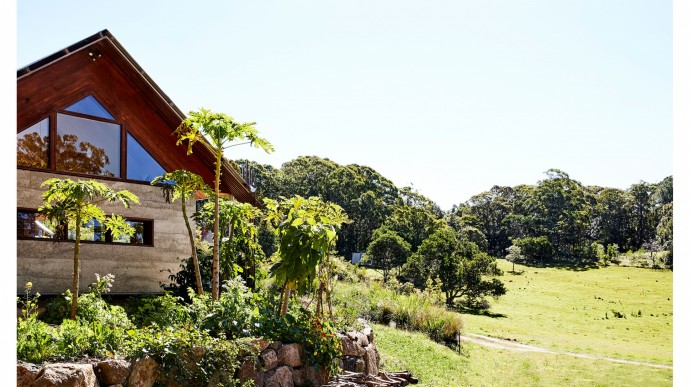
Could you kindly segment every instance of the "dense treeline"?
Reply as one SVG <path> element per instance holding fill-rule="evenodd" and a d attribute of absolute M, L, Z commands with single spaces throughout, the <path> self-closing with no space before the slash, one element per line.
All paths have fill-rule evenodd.
<path fill-rule="evenodd" d="M 244 160 L 237 161 L 242 165 L 248 165 L 253 172 L 258 196 L 274 199 L 296 195 L 316 196 L 339 205 L 345 210 L 352 222 L 343 226 L 336 246 L 338 253 L 349 258 L 353 252 L 366 252 L 374 236 L 389 234 L 387 241 L 394 243 L 389 231 L 403 239 L 409 246 L 410 254 L 416 253 L 422 242 L 438 231 L 450 226 L 461 240 L 474 243 L 480 251 L 494 257 L 505 257 L 510 246 L 519 246 L 523 257 L 531 261 L 576 263 L 596 261 L 603 254 L 612 254 L 644 248 L 649 251 L 669 251 L 666 262 L 672 266 L 673 180 L 671 175 L 657 183 L 638 182 L 625 190 L 584 185 L 563 171 L 551 169 L 546 172 L 546 177 L 535 185 L 494 186 L 445 212 L 435 203 L 410 187 L 400 188 L 371 168 L 355 164 L 341 165 L 330 160 L 314 156 L 301 156 L 285 163 L 279 168 Z M 401 266 L 404 261 L 391 263 L 391 267 Z"/>

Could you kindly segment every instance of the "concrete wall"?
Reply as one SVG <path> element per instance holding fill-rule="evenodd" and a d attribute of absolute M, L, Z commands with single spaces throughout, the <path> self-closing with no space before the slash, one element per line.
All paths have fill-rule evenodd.
<path fill-rule="evenodd" d="M 80 244 L 80 290 L 84 292 L 95 279 L 94 272 L 103 275 L 110 273 L 116 277 L 111 293 L 120 293 L 161 292 L 160 282 L 168 283 L 168 269 L 174 273 L 178 271 L 181 260 L 188 258 L 191 254 L 187 232 L 181 212 L 179 201 L 172 204 L 166 203 L 160 188 L 144 184 L 136 184 L 117 181 L 93 179 L 103 183 L 114 190 L 126 189 L 138 196 L 140 204 L 134 204 L 128 210 L 120 203 L 105 203 L 101 207 L 107 214 L 114 213 L 127 217 L 153 219 L 154 223 L 153 247 L 121 244 L 106 244 L 84 243 Z M 72 287 L 73 253 L 73 243 L 68 241 L 57 243 L 47 240 L 17 240 L 17 293 L 23 293 L 25 282 L 32 281 L 35 290 L 43 294 L 61 293 Z M 52 177 L 77 179 L 77 177 L 17 169 L 17 207 L 34 208 L 41 206 L 43 190 L 40 186 L 42 182 Z M 195 210 L 193 201 L 187 208 L 189 215 Z"/>

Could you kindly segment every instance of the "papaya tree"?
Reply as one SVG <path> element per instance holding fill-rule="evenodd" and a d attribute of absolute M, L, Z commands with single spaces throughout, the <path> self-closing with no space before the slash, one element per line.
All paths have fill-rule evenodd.
<path fill-rule="evenodd" d="M 214 206 L 213 248 L 212 265 L 212 300 L 217 300 L 219 296 L 219 262 L 220 246 L 219 223 L 219 204 L 221 169 L 223 158 L 223 152 L 230 147 L 240 145 L 237 141 L 245 141 L 255 147 L 260 148 L 270 154 L 274 149 L 270 142 L 258 136 L 257 130 L 254 126 L 256 122 L 249 122 L 241 123 L 237 122 L 231 117 L 223 113 L 216 113 L 202 107 L 199 111 L 191 111 L 188 116 L 178 127 L 175 132 L 178 137 L 177 145 L 187 142 L 188 149 L 187 154 L 191 154 L 195 143 L 202 141 L 209 146 L 215 157 Z"/>
<path fill-rule="evenodd" d="M 74 228 L 73 280 L 70 319 L 76 319 L 80 267 L 79 256 L 82 227 L 95 220 L 99 223 L 116 238 L 125 235 L 132 235 L 135 231 L 122 216 L 106 216 L 99 204 L 106 202 L 113 202 L 120 201 L 126 208 L 130 208 L 130 203 L 138 203 L 138 197 L 127 190 L 115 191 L 101 183 L 93 180 L 77 180 L 52 178 L 44 182 L 40 187 L 47 187 L 42 197 L 44 202 L 38 211 L 50 221 L 59 226 L 53 236 L 58 240 L 72 237 L 70 228 Z"/>
<path fill-rule="evenodd" d="M 205 184 L 201 176 L 185 170 L 176 170 L 157 177 L 152 180 L 151 185 L 161 184 L 163 190 L 166 202 L 171 203 L 178 199 L 180 200 L 182 212 L 189 238 L 197 289 L 197 294 L 201 295 L 203 291 L 199 262 L 196 249 L 195 234 L 190 225 L 189 219 L 186 208 L 188 200 L 195 198 L 196 191 L 209 192 L 210 188 Z"/>
<path fill-rule="evenodd" d="M 272 223 L 280 240 L 277 254 L 279 261 L 274 264 L 270 271 L 275 278 L 276 283 L 282 286 L 282 295 L 280 309 L 280 315 L 286 315 L 289 299 L 292 291 L 305 289 L 309 282 L 316 278 L 317 267 L 328 258 L 329 251 L 336 241 L 337 234 L 342 224 L 348 222 L 347 216 L 339 205 L 323 201 L 317 197 L 304 198 L 299 195 L 289 199 L 284 199 L 279 202 L 271 199 L 264 199 L 267 213 L 265 220 Z"/>
<path fill-rule="evenodd" d="M 231 279 L 241 274 L 246 283 L 253 287 L 255 283 L 255 266 L 264 255 L 259 240 L 258 228 L 255 223 L 261 216 L 261 210 L 248 203 L 241 203 L 235 200 L 221 198 L 219 202 L 219 226 L 221 233 L 219 268 L 221 282 Z M 194 215 L 194 219 L 201 228 L 206 229 L 214 223 L 214 203 L 208 201 Z"/>

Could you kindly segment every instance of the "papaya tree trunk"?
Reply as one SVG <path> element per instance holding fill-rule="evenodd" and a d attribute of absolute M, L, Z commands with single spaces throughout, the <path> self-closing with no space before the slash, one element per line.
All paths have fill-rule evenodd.
<path fill-rule="evenodd" d="M 80 234 L 81 222 L 81 214 L 78 212 L 76 216 L 76 230 L 74 251 L 73 266 L 73 280 L 72 293 L 71 306 L 70 319 L 75 320 L 77 311 L 78 301 L 79 279 L 80 270 L 79 263 Z"/>
<path fill-rule="evenodd" d="M 214 209 L 214 239 L 212 263 L 212 300 L 215 301 L 219 299 L 219 244 L 220 240 L 219 229 L 219 198 L 221 170 L 222 150 L 219 150 L 216 158 L 215 188 Z"/>
<path fill-rule="evenodd" d="M 288 305 L 291 292 L 292 283 L 286 283 L 282 301 L 281 304 L 280 316 L 285 316 L 287 312 Z"/>
<path fill-rule="evenodd" d="M 182 210 L 183 216 L 188 233 L 189 237 L 195 274 L 197 289 L 197 294 L 202 296 L 203 290 L 201 276 L 200 271 L 200 267 L 195 244 L 195 240 L 193 231 L 192 231 L 186 210 L 186 201 L 183 197 L 181 201 L 182 205 Z"/>

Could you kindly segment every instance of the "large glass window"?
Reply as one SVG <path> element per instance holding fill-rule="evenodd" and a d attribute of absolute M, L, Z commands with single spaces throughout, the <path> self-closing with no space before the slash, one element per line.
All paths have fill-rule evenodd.
<path fill-rule="evenodd" d="M 137 180 L 150 182 L 154 178 L 164 174 L 165 170 L 153 158 L 129 133 L 127 136 L 127 178 L 133 180 Z"/>
<path fill-rule="evenodd" d="M 58 170 L 72 172 L 115 177 L 120 177 L 120 125 L 62 114 L 57 114 L 56 156 L 56 166 Z"/>
<path fill-rule="evenodd" d="M 35 124 L 19 132 L 17 136 L 17 166 L 44 169 L 82 174 L 148 182 L 166 172 L 163 168 L 130 133 L 126 133 L 126 140 L 123 136 L 128 129 L 118 124 L 110 113 L 92 96 L 87 96 L 78 102 Z"/>
<path fill-rule="evenodd" d="M 48 168 L 49 134 L 49 118 L 45 119 L 20 132 L 17 136 L 17 164 L 29 167 L 44 168 Z"/>

